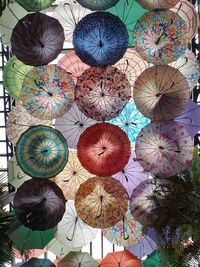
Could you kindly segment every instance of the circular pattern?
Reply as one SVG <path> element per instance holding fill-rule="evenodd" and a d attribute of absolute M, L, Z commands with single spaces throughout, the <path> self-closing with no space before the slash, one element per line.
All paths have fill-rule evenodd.
<path fill-rule="evenodd" d="M 109 8 L 115 5 L 116 5 L 119 0 L 94 0 L 96 1 L 92 0 L 77 0 L 78 4 L 79 3 L 83 6 L 89 9 L 94 10 L 104 10 Z"/>

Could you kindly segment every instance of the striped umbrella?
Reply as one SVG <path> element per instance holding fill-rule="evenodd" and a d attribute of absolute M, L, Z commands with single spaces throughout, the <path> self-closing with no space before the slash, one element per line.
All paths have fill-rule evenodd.
<path fill-rule="evenodd" d="M 52 5 L 56 0 L 16 0 L 16 2 L 22 6 L 26 11 L 31 12 L 36 12 L 46 9 Z"/>

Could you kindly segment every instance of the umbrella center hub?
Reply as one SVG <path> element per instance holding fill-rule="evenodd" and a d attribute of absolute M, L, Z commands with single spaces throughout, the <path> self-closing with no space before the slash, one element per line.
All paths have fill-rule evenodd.
<path fill-rule="evenodd" d="M 99 46 L 101 48 L 104 46 L 101 40 L 100 39 Z"/>
<path fill-rule="evenodd" d="M 105 93 L 103 91 L 101 94 L 101 97 L 105 97 Z"/>
<path fill-rule="evenodd" d="M 73 175 L 76 175 L 78 173 L 75 171 L 74 170 Z"/>
<path fill-rule="evenodd" d="M 81 121 L 79 125 L 81 127 L 83 127 L 83 123 Z"/>
<path fill-rule="evenodd" d="M 159 148 L 159 150 L 164 150 L 165 148 L 164 147 L 160 145 Z"/>
<path fill-rule="evenodd" d="M 161 93 L 157 93 L 156 96 L 156 97 L 160 97 L 161 95 Z"/>

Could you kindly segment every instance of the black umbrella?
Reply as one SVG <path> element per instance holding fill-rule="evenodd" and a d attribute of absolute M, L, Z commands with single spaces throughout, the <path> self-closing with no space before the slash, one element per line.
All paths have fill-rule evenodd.
<path fill-rule="evenodd" d="M 16 194 L 14 198 L 14 207 L 17 216 L 21 223 L 26 226 L 34 230 L 46 230 L 56 226 L 62 218 L 65 211 L 65 203 L 66 201 L 62 192 L 60 188 L 53 182 L 49 180 L 42 179 L 38 179 L 34 178 L 23 183 L 18 189 Z"/>
<path fill-rule="evenodd" d="M 64 38 L 64 33 L 63 29 L 58 20 L 44 14 L 40 13 L 33 13 L 27 15 L 20 20 L 18 22 L 14 28 L 12 34 L 11 39 L 12 51 L 16 56 L 20 60 L 27 65 L 39 66 L 40 65 L 46 65 L 50 62 L 56 58 L 63 48 Z"/>

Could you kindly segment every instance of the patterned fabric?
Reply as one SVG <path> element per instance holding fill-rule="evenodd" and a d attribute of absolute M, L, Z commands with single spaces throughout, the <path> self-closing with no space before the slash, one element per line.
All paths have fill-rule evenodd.
<path fill-rule="evenodd" d="M 46 9 L 52 5 L 56 0 L 16 0 L 16 2 L 20 4 L 23 8 L 29 12 L 35 12 L 40 11 Z"/>
<path fill-rule="evenodd" d="M 87 116 L 91 118 L 99 121 L 108 120 L 117 116 L 121 112 L 123 108 L 129 100 L 131 96 L 131 86 L 126 77 L 126 75 L 116 68 L 110 66 L 103 69 L 101 68 L 93 67 L 85 71 L 78 79 L 76 86 L 75 97 L 76 103 L 81 112 L 82 112 Z"/>
<path fill-rule="evenodd" d="M 169 0 L 171 1 L 165 0 L 136 0 L 140 5 L 149 10 L 162 9 L 169 9 L 176 5 L 179 1 L 180 0 Z"/>
<path fill-rule="evenodd" d="M 119 181 L 111 177 L 94 177 L 90 178 L 80 186 L 76 194 L 75 199 L 75 205 L 78 215 L 84 222 L 93 227 L 102 228 L 106 228 L 116 224 L 116 223 L 122 219 L 126 212 L 128 207 L 128 195 L 126 191 Z"/>
<path fill-rule="evenodd" d="M 92 0 L 77 0 L 77 2 L 78 2 L 83 6 L 89 9 L 94 10 L 104 10 L 109 8 L 115 5 L 116 5 L 119 0 L 94 0 L 96 1 Z"/>
<path fill-rule="evenodd" d="M 134 89 L 134 100 L 137 107 L 142 114 L 146 116 L 152 120 L 166 120 L 173 119 L 179 115 L 183 111 L 189 100 L 190 96 L 189 86 L 187 81 L 184 75 L 178 70 L 166 65 L 159 66 L 154 66 L 145 70 L 138 78 L 136 81 Z"/>
<path fill-rule="evenodd" d="M 24 80 L 23 85 L 20 96 L 23 106 L 27 109 L 30 114 L 38 118 L 43 119 L 51 120 L 60 117 L 70 109 L 72 104 L 74 100 L 74 83 L 71 75 L 66 72 L 66 71 L 55 65 L 47 65 L 34 68 L 27 74 Z"/>
<path fill-rule="evenodd" d="M 138 20 L 136 24 L 133 32 L 134 36 L 134 42 L 136 51 L 148 62 L 159 65 L 162 64 L 164 65 L 176 60 L 183 54 L 188 44 L 188 33 L 186 24 L 179 15 L 169 10 L 164 11 L 162 10 L 155 11 L 151 11 L 145 14 Z"/>
<path fill-rule="evenodd" d="M 177 174 L 183 171 L 187 168 L 190 163 L 192 159 L 193 147 L 193 142 L 191 137 L 184 127 L 180 125 L 173 121 L 155 121 L 143 128 L 137 138 L 136 143 L 136 157 L 145 170 L 157 176 L 162 177 L 169 177 Z"/>

